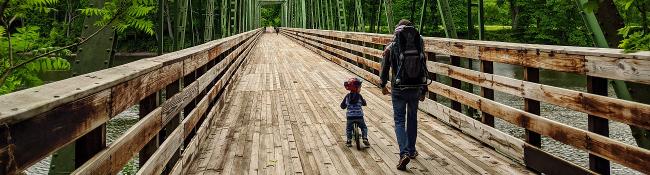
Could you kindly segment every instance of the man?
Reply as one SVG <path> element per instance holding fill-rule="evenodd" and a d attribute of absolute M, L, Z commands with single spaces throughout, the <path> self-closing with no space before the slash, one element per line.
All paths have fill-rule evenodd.
<path fill-rule="evenodd" d="M 408 163 L 419 154 L 415 149 L 415 145 L 417 133 L 417 118 L 418 102 L 424 100 L 426 90 L 427 80 L 426 59 L 424 55 L 423 40 L 410 21 L 401 19 L 395 30 L 395 36 L 392 42 L 387 45 L 384 52 L 380 75 L 381 82 L 380 86 L 384 95 L 391 94 L 386 86 L 389 76 L 389 70 L 391 70 L 392 103 L 394 112 L 395 131 L 400 151 L 400 158 L 396 169 L 405 171 Z"/>

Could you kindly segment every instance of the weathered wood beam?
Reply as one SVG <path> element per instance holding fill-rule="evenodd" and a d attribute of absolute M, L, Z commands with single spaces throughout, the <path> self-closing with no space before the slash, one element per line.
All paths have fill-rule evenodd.
<path fill-rule="evenodd" d="M 5 95 L 0 96 L 0 121 L 3 125 L 0 131 L 3 135 L 11 136 L 0 141 L 0 159 L 3 170 L 7 173 L 17 172 L 28 167 L 67 144 L 72 142 L 108 121 L 112 117 L 129 107 L 138 103 L 146 97 L 160 90 L 166 85 L 181 77 L 183 73 L 183 60 L 189 58 L 194 54 L 207 54 L 206 49 L 212 54 L 228 50 L 219 47 L 234 46 L 233 42 L 252 36 L 257 30 L 242 34 L 222 39 L 184 50 L 115 67 L 28 89 Z"/>
<path fill-rule="evenodd" d="M 440 54 L 451 55 L 478 60 L 496 62 L 521 66 L 535 68 L 566 72 L 611 79 L 622 80 L 646 84 L 650 84 L 650 63 L 650 51 L 630 53 L 623 53 L 621 49 L 598 48 L 563 46 L 511 43 L 490 41 L 468 40 L 443 38 L 429 37 L 424 38 L 426 52 L 432 52 Z M 289 30 L 298 30 L 307 33 L 352 40 L 385 45 L 392 39 L 391 35 L 367 33 L 333 31 L 308 29 L 304 30 L 298 29 L 286 29 Z"/>

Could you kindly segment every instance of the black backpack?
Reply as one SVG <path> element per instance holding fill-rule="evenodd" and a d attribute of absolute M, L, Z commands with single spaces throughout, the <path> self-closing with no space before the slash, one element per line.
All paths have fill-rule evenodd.
<path fill-rule="evenodd" d="M 427 79 L 428 71 L 426 65 L 426 58 L 424 54 L 421 38 L 419 32 L 412 26 L 405 26 L 403 29 L 395 34 L 395 44 L 397 44 L 396 50 L 399 55 L 397 62 L 397 68 L 394 85 L 401 88 L 410 87 L 420 87 L 427 84 Z"/>

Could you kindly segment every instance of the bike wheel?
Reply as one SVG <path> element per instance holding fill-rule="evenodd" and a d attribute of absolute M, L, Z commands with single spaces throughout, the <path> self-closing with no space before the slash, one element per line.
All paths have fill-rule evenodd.
<path fill-rule="evenodd" d="M 360 137 L 359 127 L 357 123 L 355 123 L 354 126 L 354 134 L 356 146 L 358 150 L 361 150 Z"/>

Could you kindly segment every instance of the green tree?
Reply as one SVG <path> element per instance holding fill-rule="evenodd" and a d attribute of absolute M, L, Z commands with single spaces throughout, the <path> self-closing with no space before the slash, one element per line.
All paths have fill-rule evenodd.
<path fill-rule="evenodd" d="M 71 50 L 95 36 L 97 32 L 85 38 L 79 38 L 71 44 L 55 42 L 63 34 L 51 26 L 48 35 L 43 35 L 40 27 L 24 22 L 31 17 L 42 14 L 49 14 L 58 10 L 54 8 L 60 0 L 4 0 L 0 5 L 0 22 L 2 26 L 0 30 L 0 76 L 0 94 L 8 93 L 24 87 L 30 87 L 43 84 L 36 74 L 46 71 L 70 70 L 70 64 L 63 58 L 71 53 Z M 101 8 L 84 8 L 79 10 L 83 15 L 98 16 L 102 19 L 96 25 L 101 26 L 100 31 L 108 27 L 114 27 L 119 32 L 123 32 L 130 28 L 153 35 L 153 23 L 146 18 L 155 8 L 155 0 L 113 0 L 108 2 Z M 16 21 L 20 21 L 20 27 L 14 25 Z"/>

